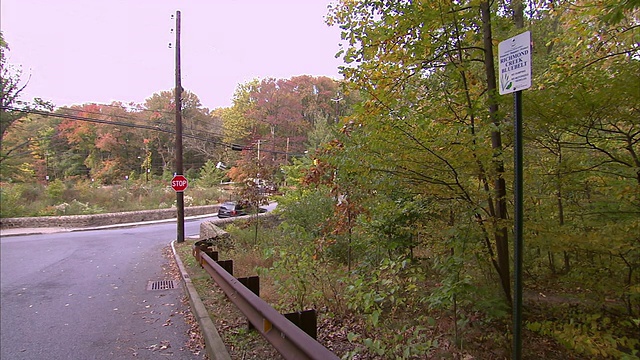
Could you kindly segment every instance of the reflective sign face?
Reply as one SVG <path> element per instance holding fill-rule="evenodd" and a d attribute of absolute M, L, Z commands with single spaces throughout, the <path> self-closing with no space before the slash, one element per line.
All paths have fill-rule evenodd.
<path fill-rule="evenodd" d="M 185 190 L 188 186 L 188 180 L 182 175 L 177 175 L 172 179 L 171 184 L 172 188 L 177 192 L 181 192 Z"/>
<path fill-rule="evenodd" d="M 499 46 L 499 93 L 502 95 L 526 89 L 531 86 L 531 43 L 530 30 L 500 43 Z"/>

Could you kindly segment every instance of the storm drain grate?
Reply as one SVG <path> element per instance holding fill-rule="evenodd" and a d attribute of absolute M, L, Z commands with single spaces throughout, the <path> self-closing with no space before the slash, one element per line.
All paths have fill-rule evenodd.
<path fill-rule="evenodd" d="M 151 281 L 148 283 L 147 290 L 163 290 L 174 289 L 175 285 L 173 280 L 162 280 L 158 281 Z"/>

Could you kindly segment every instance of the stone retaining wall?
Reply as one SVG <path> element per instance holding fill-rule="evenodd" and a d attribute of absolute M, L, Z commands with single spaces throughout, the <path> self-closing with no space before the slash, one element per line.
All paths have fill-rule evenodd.
<path fill-rule="evenodd" d="M 85 215 L 61 216 L 27 217 L 15 218 L 0 218 L 0 228 L 4 229 L 15 228 L 32 228 L 53 227 L 76 228 L 101 226 L 118 224 L 129 223 L 177 218 L 177 212 L 176 208 L 165 209 L 149 210 L 129 212 Z M 211 214 L 216 214 L 220 205 L 209 205 L 205 206 L 185 207 L 185 216 L 193 216 Z"/>

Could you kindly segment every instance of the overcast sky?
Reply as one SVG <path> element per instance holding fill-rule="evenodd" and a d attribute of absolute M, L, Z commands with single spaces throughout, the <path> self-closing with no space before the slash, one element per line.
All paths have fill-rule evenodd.
<path fill-rule="evenodd" d="M 0 28 L 10 48 L 9 63 L 22 66 L 25 81 L 30 75 L 29 83 L 21 99 L 27 101 L 37 97 L 51 101 L 58 107 L 92 102 L 105 103 L 116 101 L 141 103 L 156 92 L 173 89 L 175 82 L 175 48 L 169 48 L 169 43 L 175 43 L 175 20 L 170 17 L 181 10 L 181 42 L 182 86 L 196 94 L 204 106 L 211 109 L 230 106 L 236 86 L 256 78 L 287 78 L 303 74 L 341 79 L 338 68 L 343 62 L 335 58 L 340 42 L 340 28 L 327 26 L 324 22 L 330 0 L 108 0 L 0 0 Z"/>

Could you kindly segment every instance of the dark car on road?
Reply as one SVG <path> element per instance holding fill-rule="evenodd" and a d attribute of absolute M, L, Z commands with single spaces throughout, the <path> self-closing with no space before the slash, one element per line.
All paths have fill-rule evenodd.
<path fill-rule="evenodd" d="M 242 216 L 250 214 L 256 214 L 255 206 L 251 206 L 247 201 L 239 202 L 229 201 L 224 203 L 219 207 L 218 214 L 218 218 L 224 218 Z M 257 213 L 263 213 L 267 212 L 267 209 L 259 207 Z"/>
<path fill-rule="evenodd" d="M 233 217 L 247 215 L 247 210 L 245 206 L 236 202 L 226 202 L 220 205 L 218 212 L 218 217 L 220 218 Z"/>

